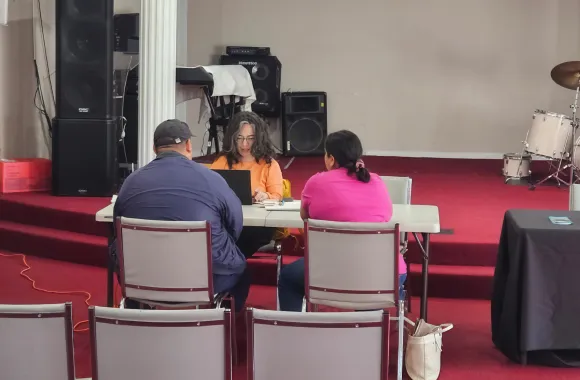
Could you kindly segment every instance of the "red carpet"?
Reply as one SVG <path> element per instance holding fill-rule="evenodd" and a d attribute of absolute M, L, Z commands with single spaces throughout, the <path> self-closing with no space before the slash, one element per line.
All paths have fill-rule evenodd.
<path fill-rule="evenodd" d="M 509 208 L 567 209 L 568 189 L 542 186 L 531 192 L 524 186 L 505 185 L 501 173 L 503 162 L 499 160 L 473 160 L 370 157 L 364 159 L 367 167 L 381 175 L 411 176 L 413 180 L 412 202 L 416 204 L 430 204 L 439 206 L 442 229 L 452 230 L 452 234 L 443 234 L 432 237 L 430 268 L 430 295 L 435 297 L 485 299 L 489 298 L 499 236 L 503 215 Z M 109 199 L 55 197 L 42 193 L 0 195 L 0 249 L 88 265 L 105 267 L 107 226 L 94 221 L 94 212 L 108 204 Z M 292 182 L 293 195 L 298 198 L 306 180 L 323 166 L 322 157 L 296 158 L 283 175 Z M 275 262 L 271 260 L 251 260 L 254 275 L 254 283 L 264 285 L 275 285 Z M 285 241 L 285 254 L 302 256 L 301 237 Z M 412 265 L 412 293 L 419 294 L 420 265 Z M 417 247 L 410 243 L 410 261 L 416 264 L 421 263 Z M 539 173 L 545 166 L 545 162 L 533 162 L 532 172 Z M 283 157 L 280 162 L 283 168 L 289 160 Z"/>
<path fill-rule="evenodd" d="M 491 341 L 489 315 L 490 306 L 488 301 L 478 300 L 459 300 L 429 299 L 430 318 L 432 323 L 452 322 L 456 327 L 444 335 L 444 344 L 441 380 L 482 380 L 486 379 L 539 380 L 546 378 L 553 380 L 568 380 L 577 379 L 580 375 L 577 369 L 558 369 L 529 366 L 525 367 L 510 362 L 494 349 Z M 92 296 L 91 304 L 100 305 L 105 304 L 105 270 L 97 267 L 75 264 L 28 256 L 27 261 L 32 269 L 26 273 L 37 282 L 37 287 L 55 291 L 78 290 L 89 292 Z M 45 293 L 32 289 L 31 283 L 18 274 L 25 268 L 19 256 L 11 257 L 0 256 L 0 303 L 55 303 L 73 301 L 74 323 L 87 319 L 87 308 L 85 304 L 85 295 L 62 295 Z M 75 336 L 75 359 L 78 378 L 90 377 L 90 356 L 89 335 L 85 332 L 76 332 Z M 271 309 L 275 307 L 275 288 L 262 286 L 253 286 L 248 303 L 254 307 Z M 245 364 L 242 360 L 235 369 L 235 380 L 245 380 Z M 238 338 L 242 358 L 245 357 L 244 340 Z M 391 372 L 394 376 L 396 362 L 391 361 Z M 238 337 L 243 338 L 243 331 L 239 331 Z M 419 310 L 416 302 L 413 309 Z M 392 347 L 392 355 L 396 348 Z"/>

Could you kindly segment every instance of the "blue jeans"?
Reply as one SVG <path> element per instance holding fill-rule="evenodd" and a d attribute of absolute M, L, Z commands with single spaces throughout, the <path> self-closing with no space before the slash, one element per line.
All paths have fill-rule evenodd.
<path fill-rule="evenodd" d="M 213 285 L 215 294 L 227 291 L 234 299 L 235 305 L 232 306 L 236 312 L 242 311 L 248 296 L 251 283 L 251 279 L 247 267 L 243 273 L 230 275 L 213 275 Z"/>
<path fill-rule="evenodd" d="M 305 275 L 304 258 L 300 258 L 300 259 L 291 264 L 284 266 L 281 272 L 279 281 L 278 292 L 280 307 L 281 311 L 293 311 L 300 312 L 302 308 L 303 299 L 305 295 Z M 403 274 L 399 275 L 399 295 L 400 299 L 404 299 L 404 284 L 406 280 L 407 274 Z"/>

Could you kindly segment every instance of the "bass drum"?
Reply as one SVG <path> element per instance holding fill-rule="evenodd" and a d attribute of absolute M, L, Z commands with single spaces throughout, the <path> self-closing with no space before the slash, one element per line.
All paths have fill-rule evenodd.
<path fill-rule="evenodd" d="M 536 110 L 533 117 L 533 122 L 528 134 L 525 144 L 525 152 L 553 159 L 566 159 L 571 152 L 573 135 L 572 120 L 570 117 L 560 114 L 553 113 L 540 110 Z"/>

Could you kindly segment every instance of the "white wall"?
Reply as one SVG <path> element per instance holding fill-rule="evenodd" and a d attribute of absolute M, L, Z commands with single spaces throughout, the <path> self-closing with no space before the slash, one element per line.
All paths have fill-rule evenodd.
<path fill-rule="evenodd" d="M 579 0 L 426 0 L 422 1 L 388 0 L 363 0 L 357 1 L 313 0 L 191 0 L 189 8 L 189 64 L 209 64 L 229 45 L 270 46 L 282 63 L 282 88 L 296 90 L 320 90 L 328 92 L 329 131 L 348 128 L 360 135 L 367 152 L 379 154 L 462 157 L 496 157 L 502 153 L 520 150 L 536 108 L 569 114 L 574 93 L 551 82 L 550 71 L 557 63 L 580 58 Z M 198 118 L 193 106 L 188 114 L 190 125 Z M 203 126 L 196 126 L 196 134 L 203 136 Z"/>
<path fill-rule="evenodd" d="M 41 131 L 36 128 L 36 115 L 33 104 L 35 81 L 33 65 L 32 24 L 31 16 L 32 12 L 32 0 L 22 0 L 18 2 L 9 1 L 9 22 L 7 26 L 0 26 L 0 158 L 31 156 L 36 156 L 40 152 L 46 155 L 45 140 Z"/>
<path fill-rule="evenodd" d="M 49 83 L 50 77 L 54 90 L 55 50 L 55 0 L 40 0 L 40 11 L 36 0 L 10 0 L 9 25 L 0 27 L 0 158 L 35 157 L 50 157 L 50 142 L 45 123 L 41 123 L 38 111 L 34 107 L 33 101 L 36 84 L 33 61 L 36 56 L 44 97 L 50 116 L 54 117 L 54 108 Z M 179 64 L 187 64 L 187 0 L 179 0 L 178 35 L 177 59 Z M 115 13 L 139 13 L 141 0 L 115 0 Z M 177 117 L 186 119 L 186 104 L 176 107 Z M 42 41 L 42 30 L 44 32 L 45 50 Z M 40 12 L 43 21 L 41 29 Z"/>

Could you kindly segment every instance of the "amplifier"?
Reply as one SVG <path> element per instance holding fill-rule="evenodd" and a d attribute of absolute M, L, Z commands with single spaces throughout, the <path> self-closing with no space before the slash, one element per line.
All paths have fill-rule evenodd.
<path fill-rule="evenodd" d="M 226 54 L 231 56 L 244 55 L 250 55 L 267 56 L 271 55 L 269 47 L 255 47 L 233 46 L 226 46 Z"/>

